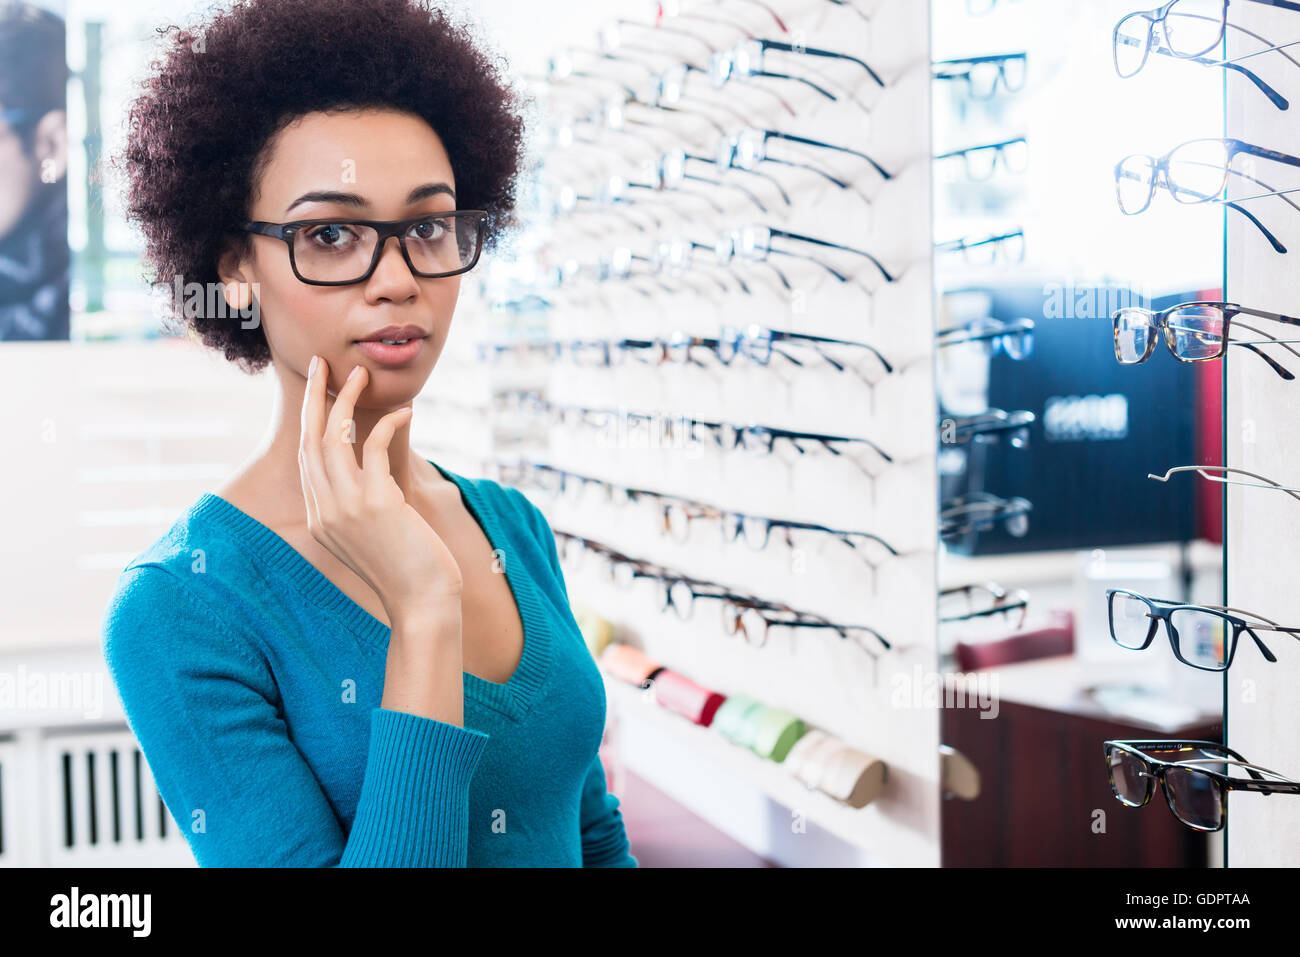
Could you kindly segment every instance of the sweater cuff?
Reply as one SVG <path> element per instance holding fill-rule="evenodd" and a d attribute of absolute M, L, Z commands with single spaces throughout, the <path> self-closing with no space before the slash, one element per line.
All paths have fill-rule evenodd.
<path fill-rule="evenodd" d="M 414 867 L 465 866 L 467 854 L 469 785 L 490 736 L 482 732 L 406 712 L 373 707 L 368 760 L 359 803 L 341 866 Z"/>

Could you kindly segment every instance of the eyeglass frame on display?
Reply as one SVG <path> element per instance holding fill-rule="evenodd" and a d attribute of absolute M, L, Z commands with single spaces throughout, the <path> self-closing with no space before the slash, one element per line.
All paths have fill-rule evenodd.
<path fill-rule="evenodd" d="M 988 95 L 982 96 L 976 95 L 974 83 L 972 79 L 973 69 L 968 69 L 964 72 L 934 72 L 931 78 L 935 80 L 965 80 L 967 93 L 971 100 L 987 101 L 995 98 L 1000 79 L 1004 94 L 1014 94 L 1023 91 L 1027 69 L 1027 52 L 996 54 L 957 58 L 932 62 L 932 68 L 963 64 L 978 66 L 987 63 L 997 63 L 998 69 L 990 86 Z M 1019 59 L 1025 67 L 1020 83 L 1013 87 L 1006 75 L 1006 62 Z"/>
<path fill-rule="evenodd" d="M 1019 496 L 1004 498 L 985 492 L 973 492 L 941 503 L 939 517 L 939 538 L 946 542 L 970 533 L 986 531 L 1002 523 L 1007 523 L 1006 531 L 1015 537 L 1023 537 L 1028 531 L 1028 514 L 1033 508 L 1031 501 Z M 973 506 L 984 505 L 996 509 L 996 513 L 984 518 L 973 519 L 956 530 L 944 531 L 944 517 L 956 512 L 969 516 Z M 1009 523 L 1016 518 L 1023 518 L 1025 522 L 1025 531 L 1014 532 Z"/>
<path fill-rule="evenodd" d="M 1112 314 L 1114 351 L 1118 362 L 1124 365 L 1135 365 L 1145 363 L 1154 352 L 1157 338 L 1162 338 L 1169 352 L 1179 361 L 1188 362 L 1214 361 L 1225 356 L 1228 345 L 1238 345 L 1260 356 L 1284 379 L 1292 380 L 1296 377 L 1257 347 L 1268 344 L 1286 345 L 1300 341 L 1279 339 L 1244 323 L 1238 324 L 1266 338 L 1255 342 L 1229 339 L 1233 319 L 1240 313 L 1300 327 L 1300 319 L 1220 301 L 1187 301 L 1157 311 L 1135 306 L 1122 307 Z M 1220 310 L 1223 328 L 1220 336 L 1219 351 L 1210 356 L 1190 357 L 1179 355 L 1174 346 L 1174 332 L 1168 321 L 1169 315 L 1189 307 L 1211 307 Z M 1126 362 L 1121 351 L 1121 319 L 1128 312 L 1140 315 L 1149 321 L 1152 334 L 1148 336 L 1145 350 L 1141 358 Z M 1163 336 L 1158 335 L 1163 327 Z"/>
<path fill-rule="evenodd" d="M 1133 739 L 1125 740 L 1114 739 L 1103 742 L 1103 751 L 1112 790 L 1117 800 L 1128 807 L 1144 807 L 1150 800 L 1157 782 L 1163 790 L 1172 816 L 1186 827 L 1199 832 L 1213 832 L 1221 830 L 1227 818 L 1227 793 L 1231 790 L 1245 790 L 1265 793 L 1300 793 L 1300 784 L 1277 772 L 1249 763 L 1237 752 L 1217 742 L 1190 740 Z M 1204 773 L 1215 785 L 1219 800 L 1218 827 L 1207 828 L 1188 821 L 1179 815 L 1174 803 L 1175 796 L 1165 779 L 1169 767 Z M 1137 757 L 1145 767 L 1142 773 L 1150 779 L 1145 799 L 1136 806 L 1123 798 L 1114 782 L 1111 755 L 1113 747 Z M 1143 745 L 1158 748 L 1164 751 L 1192 749 L 1204 751 L 1211 750 L 1230 755 L 1233 759 L 1207 758 L 1179 761 L 1165 761 L 1141 749 Z M 1191 766 L 1200 763 L 1222 764 L 1243 767 L 1254 780 L 1237 778 L 1206 768 Z M 1278 782 L 1265 781 L 1260 772 L 1283 778 Z"/>
<path fill-rule="evenodd" d="M 1113 588 L 1106 590 L 1108 623 L 1112 639 L 1120 648 L 1139 651 L 1149 649 L 1161 620 L 1165 625 L 1165 631 L 1176 659 L 1190 667 L 1214 673 L 1226 672 L 1234 659 L 1240 633 L 1244 630 L 1249 634 L 1267 661 L 1274 664 L 1278 660 L 1257 635 L 1254 629 L 1286 633 L 1300 640 L 1300 628 L 1279 626 L 1274 622 L 1255 613 L 1234 607 L 1175 602 L 1151 598 L 1130 590 Z M 1231 646 L 1227 648 L 1223 667 L 1213 668 L 1196 664 L 1184 658 L 1180 650 L 1178 633 L 1169 616 L 1178 611 L 1189 611 L 1205 613 L 1224 620 L 1233 626 Z M 1140 646 L 1136 647 L 1122 643 L 1115 632 L 1114 603 L 1116 594 L 1141 600 L 1148 608 L 1147 617 L 1151 619 L 1146 638 Z M 1247 615 L 1259 620 L 1249 622 L 1236 615 Z"/>
<path fill-rule="evenodd" d="M 1152 31 L 1148 29 L 1148 38 L 1141 60 L 1136 69 L 1126 74 L 1121 70 L 1119 62 L 1120 36 L 1118 31 L 1122 22 L 1139 13 L 1127 15 L 1118 22 L 1114 32 L 1112 48 L 1113 60 L 1117 75 L 1122 79 L 1134 78 L 1145 66 L 1151 52 L 1172 58 L 1207 66 L 1216 66 L 1237 72 L 1253 84 L 1280 110 L 1289 110 L 1290 101 L 1256 73 L 1230 60 L 1214 60 L 1199 56 L 1182 56 L 1166 46 L 1151 46 Z M 1265 44 L 1267 49 L 1248 55 L 1253 56 L 1275 51 L 1282 52 L 1284 57 L 1300 68 L 1300 63 L 1283 51 L 1283 45 L 1270 45 L 1266 39 L 1243 27 L 1228 24 L 1238 30 Z M 1123 37 L 1125 46 L 1136 46 L 1138 41 L 1131 37 Z"/>
<path fill-rule="evenodd" d="M 1027 154 L 1028 140 L 1023 136 L 1019 136 L 997 142 L 972 146 L 935 155 L 933 159 L 937 161 L 959 157 L 962 158 L 967 177 L 971 182 L 983 182 L 993 178 L 1000 159 L 1004 171 L 1013 175 L 1019 175 L 1027 169 L 1028 158 Z M 985 176 L 974 176 L 970 162 L 970 155 L 987 150 L 993 150 L 993 159 L 989 165 L 989 173 Z M 1016 144 L 1024 144 L 1026 154 L 1025 165 L 1019 168 L 1014 168 L 1008 158 L 1007 148 Z"/>
<path fill-rule="evenodd" d="M 1025 447 L 1029 441 L 1029 428 L 1036 420 L 1036 415 L 1030 410 L 1017 410 L 1009 413 L 1001 409 L 991 408 L 983 412 L 965 416 L 947 417 L 939 421 L 941 444 L 962 444 L 994 441 L 1000 438 L 1002 433 L 1023 432 L 1023 437 L 1009 436 L 1009 442 L 1013 448 Z M 968 433 L 965 438 L 958 437 L 948 440 L 941 437 L 946 425 L 949 421 L 960 437 L 964 429 Z M 989 420 L 987 427 L 979 427 L 984 424 L 974 420 Z"/>
<path fill-rule="evenodd" d="M 1258 196 L 1242 197 L 1240 201 L 1277 195 L 1299 211 L 1300 206 L 1272 187 L 1251 175 L 1231 168 L 1231 159 L 1242 153 L 1300 168 L 1300 157 L 1226 137 L 1200 137 L 1185 141 L 1158 157 L 1147 154 L 1129 154 L 1117 162 L 1113 170 L 1117 204 L 1124 215 L 1138 215 L 1149 209 L 1157 188 L 1163 188 L 1176 201 L 1185 205 L 1213 202 L 1235 209 L 1255 225 L 1278 254 L 1286 254 L 1288 248 L 1252 213 L 1235 200 L 1225 197 L 1230 175 L 1250 180 L 1270 191 Z M 1176 152 L 1189 146 L 1210 142 L 1217 143 L 1224 148 L 1223 175 L 1219 188 L 1213 193 L 1202 193 L 1184 186 L 1176 187 L 1169 177 L 1170 161 Z M 1124 202 L 1123 187 L 1125 178 L 1147 185 L 1147 195 L 1140 208 L 1129 210 Z M 1134 158 L 1145 160 L 1149 175 L 1140 178 L 1124 166 Z M 1183 195 L 1195 197 L 1184 200 Z"/>
<path fill-rule="evenodd" d="M 966 593 L 967 603 L 972 610 L 961 615 L 944 617 L 940 615 L 937 620 L 940 624 L 964 621 L 1019 610 L 1020 614 L 1013 631 L 1019 631 L 1028 613 L 1029 593 L 1022 589 L 1014 589 L 1009 593 L 995 582 L 973 583 L 941 589 L 937 595 L 940 601 L 948 594 Z M 975 590 L 985 590 L 993 596 L 994 604 L 989 609 L 973 610 L 973 600 L 970 594 Z"/>

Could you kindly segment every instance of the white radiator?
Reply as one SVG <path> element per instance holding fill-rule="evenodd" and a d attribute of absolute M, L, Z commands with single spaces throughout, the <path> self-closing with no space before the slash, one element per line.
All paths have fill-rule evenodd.
<path fill-rule="evenodd" d="M 0 866 L 43 867 L 70 867 L 197 866 L 184 837 L 163 804 L 145 760 L 131 731 L 125 725 L 111 725 L 101 728 L 56 729 L 22 728 L 0 744 Z"/>

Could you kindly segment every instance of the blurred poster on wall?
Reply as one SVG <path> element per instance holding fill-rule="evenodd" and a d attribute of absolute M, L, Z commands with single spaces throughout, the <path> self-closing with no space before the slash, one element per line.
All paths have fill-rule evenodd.
<path fill-rule="evenodd" d="M 40 5 L 0 0 L 0 341 L 33 340 L 69 340 L 69 266 L 67 180 L 68 142 L 66 112 L 67 69 L 65 20 L 60 14 Z"/>

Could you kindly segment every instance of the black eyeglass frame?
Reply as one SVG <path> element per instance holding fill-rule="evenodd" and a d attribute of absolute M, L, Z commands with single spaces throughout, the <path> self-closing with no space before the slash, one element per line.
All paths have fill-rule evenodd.
<path fill-rule="evenodd" d="M 445 278 L 462 274 L 471 270 L 477 263 L 481 255 L 488 212 L 479 208 L 427 213 L 395 221 L 377 221 L 339 217 L 303 220 L 281 223 L 258 221 L 246 222 L 239 228 L 243 231 L 282 240 L 288 248 L 291 267 L 297 279 L 306 284 L 322 286 L 335 286 L 350 285 L 367 281 L 371 276 L 384 252 L 388 238 L 397 237 L 401 254 L 414 276 L 422 278 Z M 299 272 L 294 253 L 294 236 L 300 230 L 307 227 L 332 224 L 368 226 L 377 232 L 377 240 L 371 262 L 365 273 L 357 279 L 342 281 L 328 281 L 307 279 Z M 416 269 L 407 249 L 405 233 L 411 226 L 432 219 L 452 218 L 471 217 L 476 226 L 475 251 L 469 264 L 455 270 L 436 273 L 425 273 Z"/>
<path fill-rule="evenodd" d="M 1154 599 L 1126 589 L 1107 589 L 1108 622 L 1112 639 L 1119 646 L 1128 650 L 1144 650 L 1150 647 L 1158 628 L 1158 623 L 1163 620 L 1171 648 L 1177 660 L 1191 667 L 1215 673 L 1227 672 L 1234 659 L 1240 634 L 1243 630 L 1249 634 L 1266 660 L 1275 664 L 1277 660 L 1253 629 L 1282 632 L 1300 638 L 1300 628 L 1283 627 L 1247 612 L 1225 606 L 1213 606 Z M 1231 642 L 1227 648 L 1222 667 L 1214 668 L 1191 662 L 1181 654 L 1179 634 L 1170 617 L 1172 613 L 1180 610 L 1197 612 L 1221 618 L 1232 626 Z M 1120 641 L 1115 632 L 1114 607 L 1116 594 L 1131 597 L 1143 602 L 1150 609 L 1147 614 L 1150 621 L 1145 639 L 1138 647 Z M 1249 621 L 1229 613 L 1234 611 L 1243 614 L 1251 614 L 1259 621 Z"/>

